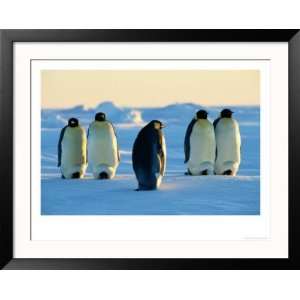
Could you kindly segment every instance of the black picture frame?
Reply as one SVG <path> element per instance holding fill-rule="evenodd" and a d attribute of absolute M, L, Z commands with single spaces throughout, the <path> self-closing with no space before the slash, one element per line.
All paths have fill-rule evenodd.
<path fill-rule="evenodd" d="M 78 30 L 0 30 L 0 126 L 1 140 L 0 170 L 1 182 L 0 217 L 0 267 L 7 269 L 300 269 L 300 202 L 297 198 L 297 173 L 300 157 L 300 144 L 296 129 L 300 127 L 300 118 L 296 117 L 300 109 L 300 34 L 299 29 L 277 30 L 179 30 Z M 167 42 L 284 42 L 288 42 L 289 52 L 289 258 L 283 259 L 207 259 L 193 258 L 189 259 L 175 258 L 170 259 L 162 258 L 152 259 L 148 258 L 130 259 L 72 259 L 65 258 L 53 259 L 48 258 L 24 259 L 14 258 L 13 251 L 14 242 L 13 235 L 13 152 L 14 148 L 13 137 L 13 48 L 15 42 Z"/>

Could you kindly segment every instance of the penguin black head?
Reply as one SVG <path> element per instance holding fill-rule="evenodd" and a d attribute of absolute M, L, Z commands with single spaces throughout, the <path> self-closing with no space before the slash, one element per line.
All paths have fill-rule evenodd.
<path fill-rule="evenodd" d="M 74 118 L 70 118 L 68 121 L 68 126 L 73 127 L 78 127 L 79 123 L 78 119 Z"/>
<path fill-rule="evenodd" d="M 220 114 L 221 118 L 231 118 L 233 113 L 230 109 L 223 109 Z"/>
<path fill-rule="evenodd" d="M 208 113 L 204 110 L 199 110 L 196 114 L 197 119 L 207 119 L 207 117 Z"/>
<path fill-rule="evenodd" d="M 96 113 L 95 118 L 95 120 L 100 122 L 105 121 L 106 121 L 106 117 L 105 113 L 101 112 L 97 112 L 99 113 Z"/>
<path fill-rule="evenodd" d="M 158 130 L 159 130 L 165 127 L 163 123 L 158 120 L 152 120 L 149 124 L 150 127 L 155 129 Z"/>

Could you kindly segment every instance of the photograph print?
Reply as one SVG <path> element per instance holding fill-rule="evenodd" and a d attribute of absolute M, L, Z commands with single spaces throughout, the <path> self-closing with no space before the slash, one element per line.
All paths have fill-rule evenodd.
<path fill-rule="evenodd" d="M 238 69 L 127 69 L 45 69 L 41 72 L 41 215 L 260 215 L 260 69 Z"/>

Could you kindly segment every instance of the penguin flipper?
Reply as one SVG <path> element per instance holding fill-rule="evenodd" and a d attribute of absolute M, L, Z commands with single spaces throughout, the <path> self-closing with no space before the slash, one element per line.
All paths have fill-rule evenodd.
<path fill-rule="evenodd" d="M 87 165 L 88 161 L 88 146 L 86 148 L 86 162 L 85 162 Z M 90 127 L 88 127 L 87 134 L 87 145 L 88 145 L 88 141 L 89 135 Z"/>
<path fill-rule="evenodd" d="M 164 151 L 165 145 L 165 143 L 163 135 L 161 131 L 159 131 L 158 134 L 157 152 L 157 164 L 156 173 L 163 175 L 165 170 L 166 158 Z"/>
<path fill-rule="evenodd" d="M 65 131 L 68 126 L 64 126 L 66 127 L 62 128 L 62 131 L 61 129 L 58 145 L 58 162 L 57 166 L 59 167 L 61 166 L 61 162 L 62 146 L 62 142 L 64 135 Z"/>
<path fill-rule="evenodd" d="M 120 152 L 119 147 L 118 140 L 115 128 L 111 122 L 110 123 L 112 127 L 116 138 L 117 144 L 117 152 L 118 160 L 120 163 Z"/>
<path fill-rule="evenodd" d="M 190 138 L 193 128 L 194 124 L 196 123 L 196 119 L 194 117 L 191 122 L 189 124 L 187 128 L 185 136 L 184 145 L 185 159 L 184 163 L 187 163 L 189 159 L 190 155 Z"/>
<path fill-rule="evenodd" d="M 217 125 L 221 118 L 219 116 L 218 118 L 214 120 L 213 124 L 214 128 L 215 129 Z"/>
<path fill-rule="evenodd" d="M 163 175 L 165 168 L 165 157 L 163 151 L 162 152 L 160 156 L 161 160 L 159 173 L 162 175 Z"/>
<path fill-rule="evenodd" d="M 221 118 L 219 117 L 216 119 L 215 119 L 213 123 L 214 129 L 216 129 L 216 127 Z M 215 156 L 215 160 L 217 160 L 217 154 L 218 156 L 217 148 L 216 146 Z"/>
<path fill-rule="evenodd" d="M 190 170 L 188 169 L 184 174 L 184 175 L 189 176 L 193 175 L 192 174 Z"/>

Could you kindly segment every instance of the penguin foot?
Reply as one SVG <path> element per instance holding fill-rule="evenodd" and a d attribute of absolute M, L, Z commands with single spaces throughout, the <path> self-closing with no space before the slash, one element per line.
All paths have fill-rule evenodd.
<path fill-rule="evenodd" d="M 106 172 L 102 172 L 100 173 L 98 178 L 101 179 L 108 179 L 109 178 L 107 173 Z"/>
<path fill-rule="evenodd" d="M 136 191 L 140 191 L 140 189 L 138 188 L 136 189 L 134 190 Z"/>
<path fill-rule="evenodd" d="M 63 179 L 65 179 L 65 176 L 63 175 L 60 177 Z"/>
<path fill-rule="evenodd" d="M 232 170 L 227 170 L 223 172 L 223 175 L 227 175 L 231 176 L 233 174 Z"/>
<path fill-rule="evenodd" d="M 188 168 L 187 172 L 183 173 L 187 176 L 192 175 L 192 174 Z"/>
<path fill-rule="evenodd" d="M 153 185 L 152 186 L 148 186 L 140 185 L 139 186 L 136 190 L 137 191 L 148 191 L 157 190 L 157 187 Z"/>
<path fill-rule="evenodd" d="M 201 174 L 202 175 L 208 175 L 208 170 L 206 169 L 207 170 L 203 170 Z"/>
<path fill-rule="evenodd" d="M 71 178 L 74 179 L 76 179 L 80 178 L 80 172 L 76 172 L 74 173 L 73 173 Z"/>

